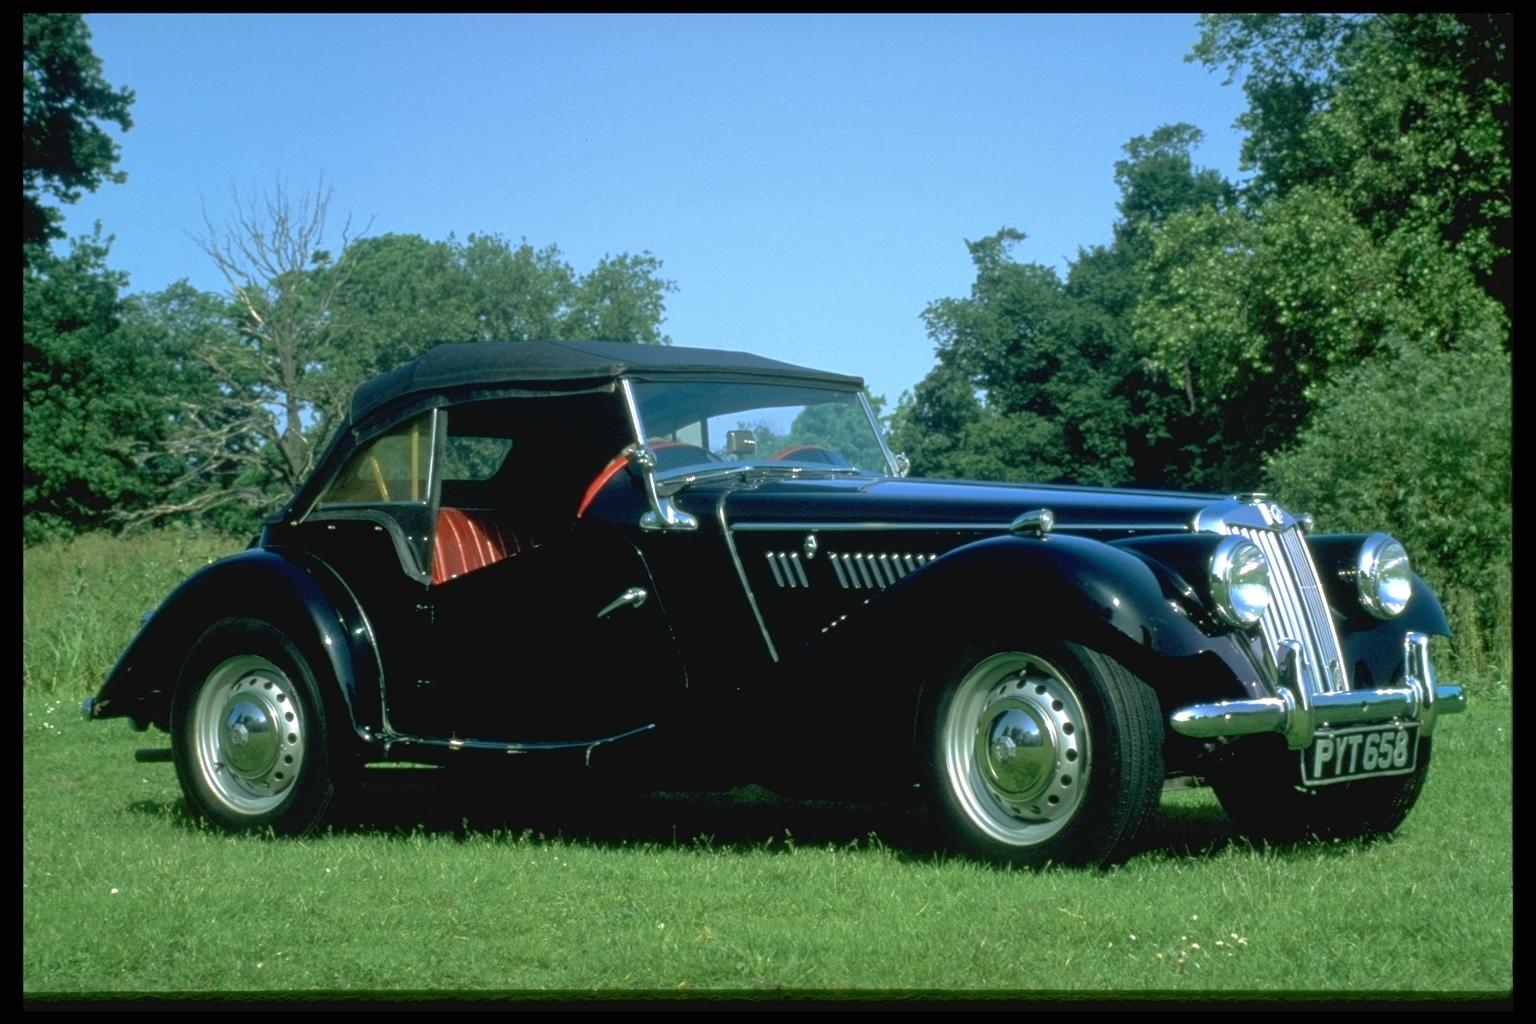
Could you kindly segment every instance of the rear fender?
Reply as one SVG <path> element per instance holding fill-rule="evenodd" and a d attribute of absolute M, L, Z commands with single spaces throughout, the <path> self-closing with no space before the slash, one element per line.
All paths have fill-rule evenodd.
<path fill-rule="evenodd" d="M 140 731 L 152 724 L 168 731 L 171 699 L 183 664 L 199 637 L 218 620 L 233 616 L 260 619 L 283 631 L 303 653 L 320 680 L 333 714 L 344 715 L 360 738 L 368 739 L 380 720 L 380 665 L 372 630 L 359 603 L 336 573 L 315 556 L 293 549 L 251 549 L 210 564 L 186 580 L 150 616 L 107 677 L 91 708 L 92 718 L 129 717 Z"/>

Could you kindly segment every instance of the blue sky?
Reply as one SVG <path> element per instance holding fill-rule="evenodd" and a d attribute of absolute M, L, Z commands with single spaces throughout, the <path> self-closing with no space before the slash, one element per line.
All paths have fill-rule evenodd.
<path fill-rule="evenodd" d="M 1108 242 L 1116 214 L 1113 166 L 1127 140 L 1169 122 L 1189 121 L 1207 134 L 1196 161 L 1235 178 L 1243 94 L 1220 75 L 1182 61 L 1197 36 L 1194 16 L 669 17 L 375 16 L 91 16 L 87 20 L 108 81 L 134 89 L 133 128 L 120 139 L 126 184 L 106 186 L 66 210 L 71 234 L 86 233 L 97 219 L 115 239 L 110 264 L 129 273 L 131 291 L 154 291 L 182 278 L 213 291 L 223 283 L 194 242 L 206 213 L 221 224 L 233 210 L 233 190 L 248 198 L 282 179 L 295 194 L 330 182 L 333 235 L 348 215 L 371 234 L 416 233 L 433 240 L 484 232 L 558 247 L 579 272 L 611 253 L 651 251 L 680 290 L 669 297 L 665 329 L 676 344 L 738 349 L 863 376 L 893 403 L 933 366 L 933 347 L 919 316 L 930 301 L 967 294 L 973 277 L 964 243 L 1010 225 L 1029 235 L 1014 255 L 1063 269 L 1080 247 Z"/>

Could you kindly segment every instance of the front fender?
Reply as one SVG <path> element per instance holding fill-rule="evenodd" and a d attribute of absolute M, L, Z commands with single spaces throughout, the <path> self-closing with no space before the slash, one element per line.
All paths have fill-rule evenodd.
<path fill-rule="evenodd" d="M 128 717 L 140 731 L 153 724 L 168 731 L 171 697 L 184 662 L 201 633 L 220 619 L 233 616 L 261 619 L 284 631 L 307 658 L 335 711 L 345 715 L 360 738 L 368 738 L 369 723 L 379 722 L 381 673 L 376 644 L 366 616 L 346 585 L 328 565 L 312 555 L 295 549 L 250 549 L 211 564 L 184 581 L 147 620 L 109 674 L 90 708 L 91 718 Z"/>
<path fill-rule="evenodd" d="M 1189 600 L 1179 580 L 1139 554 L 1081 537 L 1056 533 L 1042 538 L 1007 536 L 989 538 L 953 550 L 891 591 L 868 612 L 896 618 L 914 639 L 925 634 L 957 637 L 994 632 L 1041 632 L 1103 649 L 1125 660 L 1139 661 L 1146 657 L 1187 658 L 1225 646 L 1220 635 L 1208 636 L 1192 618 Z"/>
<path fill-rule="evenodd" d="M 1265 691 L 1251 637 L 1238 631 L 1203 630 L 1174 576 L 1138 554 L 1086 538 L 1054 533 L 1042 538 L 1010 535 L 988 538 L 955 549 L 889 587 L 777 666 L 761 688 L 754 688 L 753 718 L 768 722 L 794 758 L 807 762 L 840 761 L 839 771 L 856 771 L 862 765 L 878 776 L 883 759 L 870 755 L 890 739 L 919 747 L 925 695 L 932 694 L 962 658 L 978 653 L 978 647 L 1044 638 L 1074 642 L 1112 656 L 1154 688 L 1165 710 L 1193 701 L 1264 695 Z"/>

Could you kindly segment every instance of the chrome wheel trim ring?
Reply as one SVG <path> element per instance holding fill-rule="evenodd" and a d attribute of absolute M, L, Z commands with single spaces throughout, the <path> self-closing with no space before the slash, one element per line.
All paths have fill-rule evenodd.
<path fill-rule="evenodd" d="M 1090 769 L 1089 720 L 1076 688 L 1060 670 L 1040 657 L 1021 652 L 1003 652 L 986 657 L 971 668 L 957 686 L 945 717 L 941 739 L 947 781 L 955 802 L 970 821 L 990 839 L 1009 846 L 1028 847 L 1047 841 L 1064 829 L 1084 804 Z"/>
<path fill-rule="evenodd" d="M 305 747 L 304 712 L 285 673 L 270 661 L 256 655 L 241 655 L 223 661 L 209 673 L 192 710 L 191 726 L 195 770 L 212 798 L 233 814 L 252 816 L 267 813 L 281 805 L 302 769 Z"/>

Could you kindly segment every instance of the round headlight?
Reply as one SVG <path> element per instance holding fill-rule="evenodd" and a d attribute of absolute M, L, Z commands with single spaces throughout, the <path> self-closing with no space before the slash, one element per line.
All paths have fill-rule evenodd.
<path fill-rule="evenodd" d="M 1402 544 L 1389 535 L 1378 533 L 1368 537 L 1361 549 L 1357 562 L 1359 592 L 1362 605 L 1372 614 L 1383 619 L 1390 619 L 1401 613 L 1408 604 L 1412 590 L 1412 572 L 1408 556 Z"/>
<path fill-rule="evenodd" d="M 1212 559 L 1210 570 L 1211 589 L 1215 611 L 1221 619 L 1234 626 L 1247 627 L 1259 621 L 1270 605 L 1272 598 L 1268 564 L 1263 552 L 1247 539 L 1229 535 L 1218 544 Z"/>

